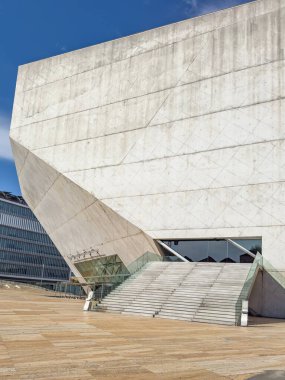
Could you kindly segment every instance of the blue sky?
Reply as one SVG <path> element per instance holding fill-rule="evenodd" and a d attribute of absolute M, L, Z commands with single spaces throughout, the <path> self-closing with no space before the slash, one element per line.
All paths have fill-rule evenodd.
<path fill-rule="evenodd" d="M 77 49 L 139 32 L 221 9 L 249 2 L 249 0 L 0 0 L 0 190 L 9 191 L 20 195 L 20 191 L 8 137 L 17 71 L 17 67 L 22 64 L 60 54 Z"/>

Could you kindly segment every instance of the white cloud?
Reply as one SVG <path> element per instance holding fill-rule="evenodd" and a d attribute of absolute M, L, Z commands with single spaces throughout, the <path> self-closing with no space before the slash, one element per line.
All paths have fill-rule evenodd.
<path fill-rule="evenodd" d="M 202 15 L 210 13 L 226 8 L 238 5 L 239 5 L 244 2 L 240 0 L 207 0 L 209 1 L 201 0 L 182 0 L 185 6 L 185 10 L 184 11 L 187 16 L 193 16 L 194 11 L 195 12 L 195 16 Z M 247 0 L 249 2 L 253 0 Z"/>
<path fill-rule="evenodd" d="M 9 160 L 13 160 L 13 158 L 9 136 L 10 120 L 7 116 L 3 115 L 0 115 L 0 158 Z"/>
<path fill-rule="evenodd" d="M 201 6 L 200 14 L 202 15 L 210 13 L 215 12 L 221 9 L 222 7 L 217 4 L 213 4 L 211 5 L 206 5 L 202 7 Z"/>
<path fill-rule="evenodd" d="M 185 4 L 190 6 L 194 8 L 198 7 L 197 6 L 197 0 L 183 0 Z"/>
<path fill-rule="evenodd" d="M 192 12 L 196 10 L 198 6 L 198 0 L 183 0 L 184 6 L 185 4 L 185 9 L 184 11 L 186 16 L 191 16 Z"/>

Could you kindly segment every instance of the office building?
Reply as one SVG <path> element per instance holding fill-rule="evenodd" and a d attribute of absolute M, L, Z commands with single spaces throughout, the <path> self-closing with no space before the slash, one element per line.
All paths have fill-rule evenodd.
<path fill-rule="evenodd" d="M 69 279 L 70 270 L 66 263 L 22 197 L 12 195 L 6 192 L 0 192 L 0 278 L 28 282 L 50 282 L 65 281 Z"/>

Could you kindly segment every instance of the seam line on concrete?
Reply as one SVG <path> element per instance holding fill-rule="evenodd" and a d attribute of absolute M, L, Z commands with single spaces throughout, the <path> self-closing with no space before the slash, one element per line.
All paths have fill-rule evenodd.
<path fill-rule="evenodd" d="M 237 148 L 255 145 L 272 143 L 276 142 L 283 141 L 285 140 L 285 138 L 281 138 L 283 139 L 275 139 L 271 140 L 254 142 L 245 144 L 233 145 L 228 146 L 224 147 L 216 148 L 205 150 L 190 153 L 174 154 L 172 155 L 143 160 L 143 163 L 141 160 L 137 161 L 123 163 L 122 165 L 131 165 L 141 163 L 145 164 L 147 162 L 157 161 L 171 158 L 176 157 L 190 156 L 199 154 L 204 153 L 217 151 Z M 108 165 L 97 166 L 95 167 L 91 167 L 87 169 L 80 169 L 69 171 L 65 171 L 61 173 L 65 174 L 70 173 L 75 173 L 83 171 L 87 172 L 87 171 L 91 170 L 107 168 L 121 166 L 121 162 L 116 164 Z M 34 150 L 33 152 L 36 156 L 40 150 L 40 149 L 38 150 Z"/>
<path fill-rule="evenodd" d="M 249 104 L 220 110 L 219 111 L 215 111 L 208 113 L 176 119 L 172 121 L 163 122 L 158 124 L 152 124 L 148 125 L 149 128 L 153 128 L 170 124 L 175 124 L 182 121 L 189 120 L 202 117 L 220 113 L 224 113 L 247 108 L 254 107 L 258 105 L 265 104 L 282 101 L 285 97 L 278 97 L 267 101 L 254 103 Z M 142 130 L 147 127 L 143 126 L 144 127 L 140 127 L 122 131 L 106 134 L 88 138 L 69 141 L 64 143 L 44 146 L 32 149 L 32 152 L 34 152 L 46 149 L 53 147 L 62 146 L 79 142 L 94 140 L 102 138 L 120 134 L 124 134 L 136 131 Z M 30 125 L 24 126 L 19 128 L 29 127 Z M 26 147 L 23 145 L 24 149 Z M 258 143 L 260 142 L 255 142 Z"/>
<path fill-rule="evenodd" d="M 91 195 L 94 200 L 86 206 L 74 214 L 69 218 L 66 220 L 59 226 L 51 231 L 50 236 L 51 236 L 63 226 L 75 217 L 93 205 L 98 202 L 100 206 L 104 209 L 104 207 L 108 208 L 110 210 L 133 227 L 134 228 L 138 231 L 132 234 L 125 235 L 123 238 L 126 238 L 140 234 L 143 234 L 144 238 L 147 239 L 147 234 L 138 227 L 132 223 L 126 220 L 124 217 L 104 203 L 93 194 L 88 193 L 89 197 Z M 63 173 L 60 173 L 55 169 L 39 157 L 33 153 L 29 152 L 41 161 L 42 161 L 47 165 L 51 167 L 54 171 L 58 173 L 56 177 L 52 183 L 48 188 L 40 201 L 36 206 L 34 209 L 35 214 L 36 210 L 45 198 L 48 193 L 58 179 L 62 177 L 73 184 L 74 185 L 78 187 L 78 185 L 71 179 L 63 175 Z M 119 237 L 121 238 L 111 240 L 108 242 L 112 242 L 117 240 L 122 239 L 122 237 Z M 86 192 L 86 190 L 82 188 L 80 189 L 84 192 Z M 106 214 L 105 210 L 104 211 Z"/>
<path fill-rule="evenodd" d="M 61 177 L 61 173 L 60 173 L 54 169 L 57 173 L 57 174 L 55 178 L 45 192 L 41 199 L 35 207 L 33 211 L 35 213 L 38 207 L 42 202 L 47 194 L 53 186 L 57 180 Z M 40 158 L 36 156 L 36 157 L 40 159 Z"/>
<path fill-rule="evenodd" d="M 45 122 L 63 117 L 74 115 L 85 112 L 93 110 L 110 106 L 116 104 L 144 97 L 158 93 L 166 92 L 167 91 L 186 86 L 191 85 L 205 81 L 207 81 L 225 76 L 227 75 L 234 74 L 247 70 L 250 70 L 259 67 L 265 66 L 276 63 L 285 61 L 285 59 L 278 59 L 269 62 L 265 62 L 261 64 L 252 66 L 245 67 L 234 71 L 225 72 L 215 76 L 203 78 L 196 81 L 184 83 L 178 84 L 180 85 L 175 85 L 162 89 L 131 97 L 104 104 L 78 111 L 61 115 L 46 119 L 44 119 L 26 124 L 22 124 L 19 126 L 11 128 L 13 129 L 17 129 L 22 127 L 31 126 L 31 125 Z M 38 113 L 37 111 L 32 117 Z M 205 114 L 201 114 L 197 116 L 201 116 Z"/>
<path fill-rule="evenodd" d="M 156 116 L 160 111 L 163 107 L 164 105 L 172 94 L 175 89 L 180 86 L 179 84 L 182 79 L 189 69 L 194 63 L 196 60 L 201 54 L 208 45 L 208 41 L 205 41 L 199 51 L 197 51 L 195 56 L 191 57 L 191 59 L 186 68 L 176 81 L 176 83 L 174 87 L 166 93 L 166 95 L 162 102 L 151 117 L 144 127 L 144 129 L 147 129 Z M 123 163 L 130 152 L 130 151 L 137 145 L 138 141 L 137 139 L 135 142 L 120 161 L 120 164 L 124 164 Z"/>
<path fill-rule="evenodd" d="M 180 228 L 171 229 L 169 228 L 164 228 L 163 231 L 187 231 L 187 232 L 189 236 L 189 231 L 210 230 L 216 230 L 233 229 L 238 230 L 246 228 L 259 228 L 284 227 L 284 224 L 271 224 L 269 225 L 266 224 L 262 225 L 243 225 L 235 227 L 233 226 L 228 226 L 230 227 L 225 226 L 215 227 L 194 227 L 188 228 L 190 227 Z M 159 236 L 159 237 L 156 236 L 152 238 L 154 239 L 165 240 L 174 240 L 173 236 L 170 238 L 163 237 Z M 162 231 L 159 229 L 149 229 L 144 231 L 147 234 L 151 232 L 155 232 Z M 184 239 L 185 240 L 195 240 L 200 239 L 195 237 L 195 238 L 190 239 L 192 238 Z M 208 239 L 213 239 L 218 237 L 212 236 L 212 238 L 209 237 Z M 236 239 L 240 238 L 237 235 Z M 219 236 L 223 236 L 225 235 L 221 235 Z M 208 238 L 204 238 L 202 239 L 206 239 Z"/>
<path fill-rule="evenodd" d="M 103 208 L 106 207 L 116 214 L 119 217 L 125 221 L 126 221 L 126 219 L 114 210 L 107 205 L 104 204 L 101 200 L 96 198 L 95 195 L 91 194 L 92 196 L 95 200 L 91 203 L 85 207 L 80 210 L 62 223 L 61 225 L 54 229 L 50 232 L 50 236 L 51 236 L 60 229 L 71 220 L 73 219 L 93 205 L 98 202 Z M 107 241 L 108 243 L 133 236 L 135 236 L 142 233 L 144 236 L 147 234 L 138 227 L 132 223 L 128 221 L 127 222 L 132 225 L 132 227 L 137 229 L 138 231 L 132 234 L 129 234 L 124 236 L 117 239 L 113 239 L 109 241 Z M 74 184 L 74 182 L 72 180 L 68 178 L 68 180 Z M 77 187 L 78 185 L 75 184 Z M 84 189 L 81 190 L 85 191 Z"/>
<path fill-rule="evenodd" d="M 115 239 L 110 240 L 106 240 L 103 245 L 113 243 L 117 241 L 121 241 L 125 239 L 131 238 L 142 234 L 145 237 L 146 234 L 137 227 L 138 231 L 132 234 L 121 236 Z M 93 260 L 94 258 L 95 257 L 92 257 L 88 258 L 84 258 L 84 259 L 72 262 L 74 265 L 79 262 L 84 261 Z M 61 228 L 65 223 L 63 224 L 51 233 L 51 236 L 59 230 L 61 229 Z M 100 243 L 96 245 L 93 246 L 97 247 L 101 245 Z M 113 255 L 113 254 L 114 253 L 110 254 Z"/>
<path fill-rule="evenodd" d="M 18 174 L 18 177 L 20 177 L 22 171 L 26 163 L 28 157 L 30 153 L 30 151 L 24 146 L 11 137 L 10 138 L 10 134 L 9 133 L 10 142 L 12 142 L 17 145 L 26 150 L 25 155 L 22 166 L 21 167 L 17 174 Z"/>
<path fill-rule="evenodd" d="M 246 21 L 240 20 L 236 22 L 230 22 L 229 24 L 219 27 L 215 27 L 215 28 L 205 32 L 192 35 L 182 39 L 178 41 L 174 41 L 169 44 L 164 44 L 154 39 L 151 41 L 154 41 L 161 45 L 149 50 L 145 50 L 137 54 L 131 55 L 125 58 L 112 61 L 104 65 L 100 65 L 87 70 L 82 71 L 59 79 L 54 81 L 44 83 L 44 84 L 29 88 L 22 91 L 23 93 L 37 89 L 45 86 L 51 84 L 66 80 L 75 76 L 83 74 L 105 67 L 141 56 L 141 55 L 153 52 L 153 51 L 169 47 L 176 44 L 185 42 L 185 41 L 209 34 L 214 33 L 217 31 L 231 27 Z M 111 43 L 118 40 L 131 37 L 135 35 L 141 34 L 169 26 L 170 25 L 164 25 L 164 26 L 156 28 L 151 29 L 113 40 L 104 42 L 88 47 L 81 49 L 87 49 L 99 45 Z M 214 13 L 225 11 L 236 7 L 226 8 L 219 11 L 213 12 L 203 15 L 180 21 L 172 24 L 177 24 L 185 22 L 196 19 L 203 16 L 205 17 Z M 245 20 L 248 21 L 255 19 L 255 18 L 264 16 L 274 12 L 277 12 L 280 10 L 276 9 L 267 12 L 261 13 L 256 16 L 250 17 Z M 281 10 L 284 7 L 280 7 Z M 58 65 L 62 67 L 62 64 Z M 68 52 L 68 54 L 73 52 Z M 244 4 L 239 5 L 243 6 Z"/>
<path fill-rule="evenodd" d="M 284 184 L 285 180 L 281 180 L 279 181 L 272 181 L 256 183 L 252 183 L 237 185 L 232 185 L 216 187 L 199 188 L 195 189 L 181 190 L 165 192 L 152 193 L 148 193 L 141 195 L 139 194 L 135 195 L 123 196 L 111 197 L 101 198 L 100 200 L 103 202 L 107 200 L 119 199 L 134 198 L 144 197 L 147 196 L 166 195 L 176 193 L 174 194 L 181 193 L 186 193 L 203 191 L 207 191 L 234 188 L 239 188 L 253 186 L 259 186 L 271 184 L 279 184 L 277 183 Z"/>

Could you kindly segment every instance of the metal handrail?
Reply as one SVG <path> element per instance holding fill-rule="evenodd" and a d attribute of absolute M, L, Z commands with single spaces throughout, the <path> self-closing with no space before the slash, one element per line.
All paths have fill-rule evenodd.
<path fill-rule="evenodd" d="M 250 256 L 254 258 L 256 257 L 256 255 L 236 242 L 231 239 L 227 238 L 226 241 L 227 241 L 233 245 L 234 246 L 238 248 L 242 251 L 249 255 Z"/>
<path fill-rule="evenodd" d="M 129 273 L 127 274 L 117 274 L 113 275 L 109 274 L 105 274 L 93 276 L 83 277 L 72 277 L 70 283 L 77 284 L 75 283 L 82 285 L 82 286 L 86 285 L 87 286 L 93 283 L 105 283 L 107 279 L 108 280 L 115 279 L 119 278 L 118 279 L 129 277 L 131 274 Z"/>
<path fill-rule="evenodd" d="M 174 255 L 178 257 L 181 261 L 189 263 L 187 262 L 190 262 L 181 255 L 167 245 L 160 240 L 157 240 L 157 244 L 158 242 L 163 248 L 167 250 Z"/>
<path fill-rule="evenodd" d="M 259 271 L 263 269 L 263 259 L 262 255 L 258 252 L 256 253 L 255 259 L 251 266 L 246 279 L 235 306 L 236 314 L 236 325 L 240 325 L 241 323 L 242 317 L 242 313 L 246 314 L 246 321 L 247 322 L 242 325 L 247 325 L 248 303 L 249 298 Z"/>

